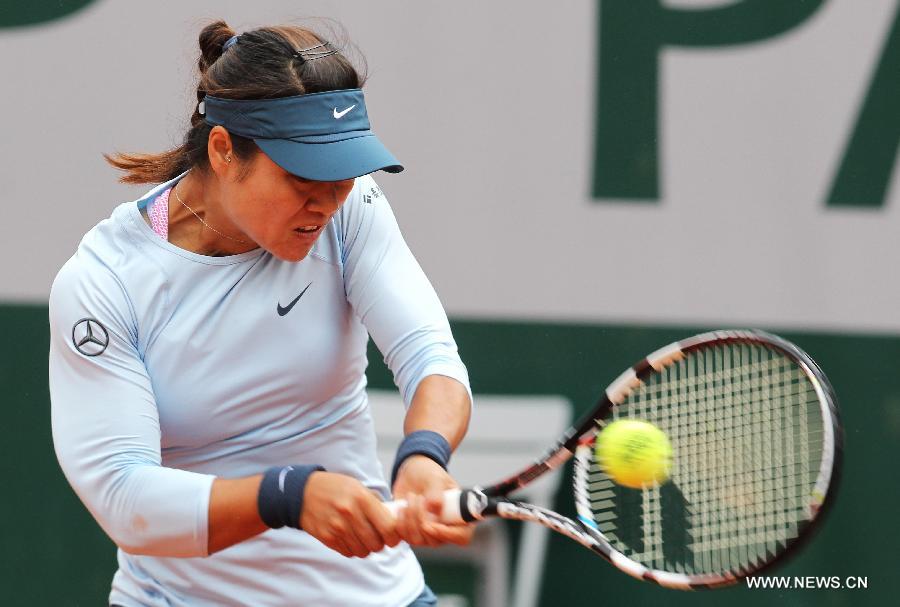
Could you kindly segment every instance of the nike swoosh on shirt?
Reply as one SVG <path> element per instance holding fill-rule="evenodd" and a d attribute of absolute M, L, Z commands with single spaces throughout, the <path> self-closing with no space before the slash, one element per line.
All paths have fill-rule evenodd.
<path fill-rule="evenodd" d="M 277 306 L 277 311 L 278 315 L 283 317 L 289 312 L 305 293 L 311 285 L 313 283 L 309 283 L 305 289 L 292 301 L 285 307 L 282 307 L 279 302 Z"/>
<path fill-rule="evenodd" d="M 356 107 L 356 104 L 355 104 L 339 112 L 338 111 L 336 107 L 333 110 L 333 115 L 335 119 L 339 119 L 341 118 L 354 108 Z"/>

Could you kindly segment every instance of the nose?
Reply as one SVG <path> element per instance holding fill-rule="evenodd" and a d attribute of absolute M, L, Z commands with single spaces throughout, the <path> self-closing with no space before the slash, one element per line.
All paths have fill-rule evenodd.
<path fill-rule="evenodd" d="M 344 202 L 347 196 L 352 188 L 353 180 L 345 180 L 347 181 L 329 182 L 321 182 L 321 187 L 317 188 L 316 192 L 309 199 L 306 206 L 309 210 L 328 215 L 333 214 Z"/>

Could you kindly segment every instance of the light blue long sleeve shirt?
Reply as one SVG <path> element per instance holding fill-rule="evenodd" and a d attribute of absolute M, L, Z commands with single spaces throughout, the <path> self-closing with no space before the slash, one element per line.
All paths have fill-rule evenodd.
<path fill-rule="evenodd" d="M 287 528 L 271 530 L 210 556 L 207 552 L 208 505 L 213 478 L 255 475 L 274 465 L 310 463 L 353 476 L 388 499 L 389 490 L 376 457 L 374 430 L 366 395 L 366 349 L 369 333 L 383 354 L 407 405 L 423 377 L 437 373 L 469 384 L 440 301 L 403 240 L 387 200 L 370 176 L 358 178 L 352 192 L 302 262 L 282 262 L 260 249 L 228 257 L 207 257 L 183 250 L 157 236 L 144 220 L 140 209 L 180 178 L 159 186 L 138 201 L 123 204 L 87 234 L 54 281 L 50 299 L 50 383 L 54 445 L 64 474 L 96 520 L 120 548 L 109 601 L 128 607 L 140 605 L 315 605 L 396 606 L 409 604 L 422 590 L 424 582 L 415 557 L 405 543 L 362 559 L 342 557 L 302 531 Z M 284 316 L 284 308 L 304 292 Z"/>

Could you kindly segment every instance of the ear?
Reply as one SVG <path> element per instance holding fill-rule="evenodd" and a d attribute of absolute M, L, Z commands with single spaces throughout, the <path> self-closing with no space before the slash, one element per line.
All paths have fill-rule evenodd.
<path fill-rule="evenodd" d="M 208 139 L 208 157 L 211 169 L 217 176 L 226 177 L 231 171 L 233 165 L 235 165 L 231 138 L 228 132 L 224 127 L 217 125 L 211 129 Z"/>

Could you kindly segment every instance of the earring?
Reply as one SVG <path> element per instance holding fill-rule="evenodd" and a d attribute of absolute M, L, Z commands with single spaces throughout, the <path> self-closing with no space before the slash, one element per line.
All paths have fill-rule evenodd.
<path fill-rule="evenodd" d="M 226 155 L 225 160 L 226 162 L 230 163 L 232 159 L 230 155 Z"/>

